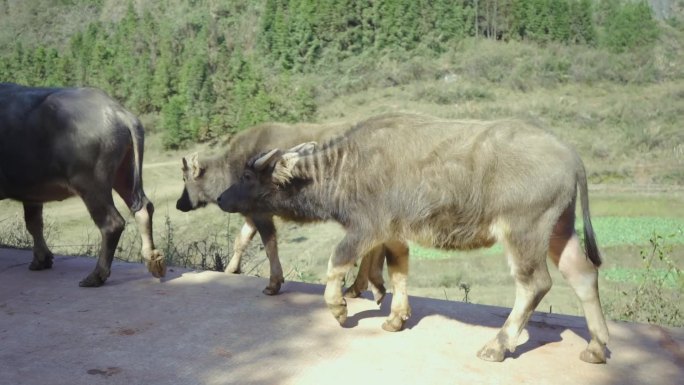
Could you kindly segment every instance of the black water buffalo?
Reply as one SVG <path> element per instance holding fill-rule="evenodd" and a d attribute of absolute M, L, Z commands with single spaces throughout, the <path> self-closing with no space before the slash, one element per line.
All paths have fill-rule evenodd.
<path fill-rule="evenodd" d="M 345 238 L 338 244 L 329 262 L 325 300 L 337 320 L 343 324 L 347 316 L 346 303 L 341 292 L 342 280 L 356 257 L 381 244 L 386 246 L 389 275 L 394 293 L 390 315 L 382 328 L 393 331 L 400 330 L 410 314 L 406 285 L 408 273 L 408 239 L 434 247 L 466 249 L 488 247 L 498 241 L 503 243 L 516 285 L 516 299 L 510 315 L 497 335 L 479 351 L 478 356 L 485 360 L 502 361 L 507 351 L 514 352 L 520 334 L 532 313 L 552 284 L 546 262 L 548 256 L 574 289 L 582 304 L 591 336 L 587 349 L 580 354 L 582 361 L 604 363 L 608 332 L 599 298 L 597 278 L 601 261 L 590 219 L 586 174 L 583 163 L 574 150 L 543 130 L 520 121 L 449 121 L 419 115 L 389 114 L 366 120 L 339 137 L 321 145 L 302 145 L 291 151 L 273 150 L 249 160 L 240 179 L 219 197 L 219 205 L 223 210 L 253 215 L 265 212 L 301 220 L 335 220 L 347 230 Z M 574 227 L 578 189 L 582 209 L 585 243 L 584 253 Z"/>
<path fill-rule="evenodd" d="M 182 159 L 182 168 L 184 187 L 181 196 L 177 201 L 176 208 L 181 211 L 188 212 L 216 202 L 217 197 L 234 182 L 238 180 L 247 160 L 265 148 L 282 147 L 290 147 L 305 141 L 319 141 L 349 128 L 351 124 L 301 124 L 265 123 L 245 130 L 219 145 L 220 152 L 205 157 L 195 153 Z M 278 254 L 276 230 L 273 220 L 273 215 L 268 212 L 245 216 L 245 223 L 235 239 L 233 255 L 225 270 L 229 273 L 239 273 L 243 253 L 256 232 L 260 234 L 270 265 L 270 278 L 268 286 L 263 290 L 263 294 L 274 295 L 278 293 L 284 280 L 282 269 Z M 346 294 L 349 298 L 357 296 L 366 289 L 370 279 L 376 302 L 381 301 L 385 293 L 382 271 L 383 260 L 382 247 L 370 253 L 370 258 L 363 258 L 357 278 Z"/>
<path fill-rule="evenodd" d="M 33 239 L 33 260 L 29 266 L 32 271 L 52 268 L 53 256 L 44 239 L 42 211 L 44 202 L 63 200 L 74 195 L 80 196 L 101 233 L 102 239 L 97 264 L 93 272 L 80 282 L 80 286 L 93 287 L 102 285 L 109 276 L 114 253 L 125 223 L 113 202 L 112 188 L 118 193 L 134 214 L 142 239 L 142 254 L 147 263 L 148 269 L 156 278 L 165 275 L 164 258 L 154 246 L 152 235 L 153 206 L 144 193 L 142 183 L 142 167 L 144 132 L 138 119 L 102 91 L 92 88 L 36 88 L 4 83 L 0 85 L 0 199 L 13 199 L 23 203 L 26 226 Z"/>

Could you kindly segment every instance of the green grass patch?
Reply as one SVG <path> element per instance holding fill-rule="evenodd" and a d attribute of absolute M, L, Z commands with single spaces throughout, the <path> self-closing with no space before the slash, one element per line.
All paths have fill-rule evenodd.
<path fill-rule="evenodd" d="M 467 251 L 453 250 L 446 250 L 424 247 L 413 243 L 409 243 L 410 257 L 421 260 L 433 260 L 446 259 L 456 257 L 463 257 L 471 255 L 503 255 L 503 246 L 497 243 L 490 248 Z"/>
<path fill-rule="evenodd" d="M 675 218 L 684 218 L 684 196 L 672 194 L 652 195 L 647 195 L 631 193 L 609 193 L 597 192 L 591 194 L 591 211 L 593 215 L 592 219 L 606 217 L 652 217 Z M 578 207 L 577 216 L 582 215 Z"/>
<path fill-rule="evenodd" d="M 665 269 L 653 269 L 647 270 L 643 268 L 629 268 L 616 267 L 612 268 L 601 270 L 601 276 L 607 280 L 620 283 L 629 283 L 640 284 L 650 279 L 656 279 L 664 284 L 664 286 L 671 288 L 681 285 L 681 277 L 674 273 L 673 271 Z"/>
<path fill-rule="evenodd" d="M 427 260 L 434 260 L 445 259 L 453 257 L 457 255 L 458 251 L 449 251 L 443 250 L 424 247 L 418 245 L 410 242 L 409 246 L 410 254 L 410 258 L 414 259 Z"/>
<path fill-rule="evenodd" d="M 684 244 L 684 219 L 678 218 L 646 217 L 614 217 L 597 217 L 592 219 L 592 223 L 596 234 L 599 247 L 608 247 L 626 245 L 648 245 L 650 239 L 654 233 L 666 236 L 669 242 L 673 244 Z M 583 224 L 579 221 L 576 227 L 578 234 L 582 233 Z"/>

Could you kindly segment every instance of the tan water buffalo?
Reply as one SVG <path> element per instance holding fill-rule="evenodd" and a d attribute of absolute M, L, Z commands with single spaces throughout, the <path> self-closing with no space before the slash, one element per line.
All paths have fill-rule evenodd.
<path fill-rule="evenodd" d="M 196 153 L 182 159 L 182 168 L 184 188 L 176 206 L 179 211 L 188 212 L 212 204 L 216 204 L 216 199 L 226 188 L 239 179 L 240 174 L 247 160 L 265 148 L 280 147 L 291 147 L 303 141 L 322 140 L 344 130 L 350 128 L 351 124 L 300 124 L 294 125 L 279 123 L 266 123 L 245 130 L 229 140 L 219 145 L 221 149 L 217 154 L 202 156 Z M 229 273 L 239 273 L 243 254 L 252 238 L 259 233 L 270 263 L 270 278 L 268 286 L 263 290 L 263 294 L 274 295 L 278 293 L 284 280 L 282 268 L 278 254 L 276 230 L 273 220 L 273 214 L 263 213 L 245 216 L 245 222 L 235 239 L 233 255 L 225 270 Z M 370 279 L 375 299 L 378 303 L 384 298 L 385 290 L 382 275 L 383 257 L 382 246 L 370 253 L 370 258 L 363 258 L 357 279 L 347 292 L 347 296 L 356 297 L 367 288 Z"/>
<path fill-rule="evenodd" d="M 389 317 L 382 327 L 387 330 L 399 331 L 410 314 L 406 285 L 408 274 L 408 239 L 427 246 L 448 249 L 469 249 L 492 246 L 497 241 L 503 243 L 516 287 L 516 299 L 510 315 L 496 336 L 479 351 L 478 356 L 484 360 L 503 361 L 507 352 L 514 352 L 520 334 L 535 309 L 552 284 L 546 262 L 549 257 L 574 289 L 582 304 L 591 336 L 588 347 L 579 355 L 583 361 L 605 363 L 608 332 L 600 302 L 597 281 L 597 269 L 601 262 L 590 218 L 586 175 L 583 163 L 575 150 L 547 132 L 522 121 L 504 120 L 487 122 L 445 120 L 412 114 L 388 114 L 363 121 L 336 138 L 321 144 L 303 144 L 289 151 L 276 149 L 250 159 L 238 180 L 219 197 L 219 206 L 226 211 L 254 215 L 265 212 L 296 220 L 335 220 L 347 230 L 330 259 L 324 298 L 335 318 L 342 324 L 347 318 L 346 302 L 341 293 L 342 281 L 356 257 L 382 244 L 386 249 L 389 274 L 394 294 Z M 583 219 L 585 244 L 584 253 L 574 227 L 578 189 Z"/>

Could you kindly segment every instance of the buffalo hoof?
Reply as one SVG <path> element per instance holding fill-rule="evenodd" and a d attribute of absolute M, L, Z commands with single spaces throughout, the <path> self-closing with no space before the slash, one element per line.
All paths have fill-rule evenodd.
<path fill-rule="evenodd" d="M 273 296 L 278 294 L 280 290 L 281 286 L 281 282 L 276 282 L 278 283 L 270 283 L 266 288 L 262 290 L 262 293 L 266 295 Z"/>
<path fill-rule="evenodd" d="M 599 364 L 606 364 L 606 358 L 604 346 L 597 342 L 591 341 L 589 345 L 586 350 L 582 351 L 580 355 L 580 359 L 588 363 Z"/>
<path fill-rule="evenodd" d="M 81 281 L 79 282 L 79 286 L 82 287 L 99 287 L 103 285 L 105 283 L 106 279 L 101 277 L 99 273 L 93 272 L 87 277 Z"/>
<path fill-rule="evenodd" d="M 29 270 L 34 271 L 38 271 L 47 269 L 51 269 L 53 265 L 53 257 L 50 253 L 50 255 L 46 255 L 42 261 L 35 259 L 33 259 L 29 266 Z"/>
<path fill-rule="evenodd" d="M 167 268 L 163 254 L 157 250 L 153 250 L 152 256 L 146 263 L 147 268 L 150 273 L 156 278 L 160 278 L 165 276 Z"/>
<path fill-rule="evenodd" d="M 499 362 L 503 361 L 506 355 L 506 350 L 511 351 L 511 352 L 515 351 L 516 345 L 509 340 L 507 335 L 502 332 L 499 332 L 494 339 L 490 341 L 478 352 L 477 351 L 477 356 L 486 361 Z"/>
<path fill-rule="evenodd" d="M 410 316 L 410 314 L 398 314 L 392 313 L 388 318 L 382 325 L 382 329 L 386 331 L 393 332 L 397 332 L 402 330 L 406 321 Z"/>
<path fill-rule="evenodd" d="M 328 304 L 328 308 L 329 308 L 334 318 L 337 320 L 340 325 L 344 325 L 346 321 L 347 317 L 347 306 L 346 301 L 343 300 L 342 304 Z"/>
<path fill-rule="evenodd" d="M 484 346 L 477 354 L 478 357 L 483 360 L 493 362 L 503 362 L 505 355 L 505 351 L 502 349 L 498 349 L 487 346 Z"/>

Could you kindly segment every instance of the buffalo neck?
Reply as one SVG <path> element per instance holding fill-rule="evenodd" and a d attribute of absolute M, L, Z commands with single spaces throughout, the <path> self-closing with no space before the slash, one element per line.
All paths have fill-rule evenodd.
<path fill-rule="evenodd" d="M 214 203 L 217 197 L 231 185 L 238 178 L 232 174 L 234 174 L 235 167 L 230 164 L 230 159 L 224 154 L 202 159 L 200 163 L 205 169 L 203 178 L 205 179 L 205 190 L 209 198 L 211 198 Z"/>
<path fill-rule="evenodd" d="M 350 155 L 354 153 L 349 143 L 345 141 L 301 157 L 293 168 L 293 178 L 289 184 L 281 189 L 280 199 L 278 199 L 278 209 L 288 216 L 302 220 L 334 220 L 344 225 L 347 221 L 349 211 L 359 197 L 359 193 L 363 188 L 362 181 L 354 176 L 356 172 L 354 165 L 357 158 Z"/>

